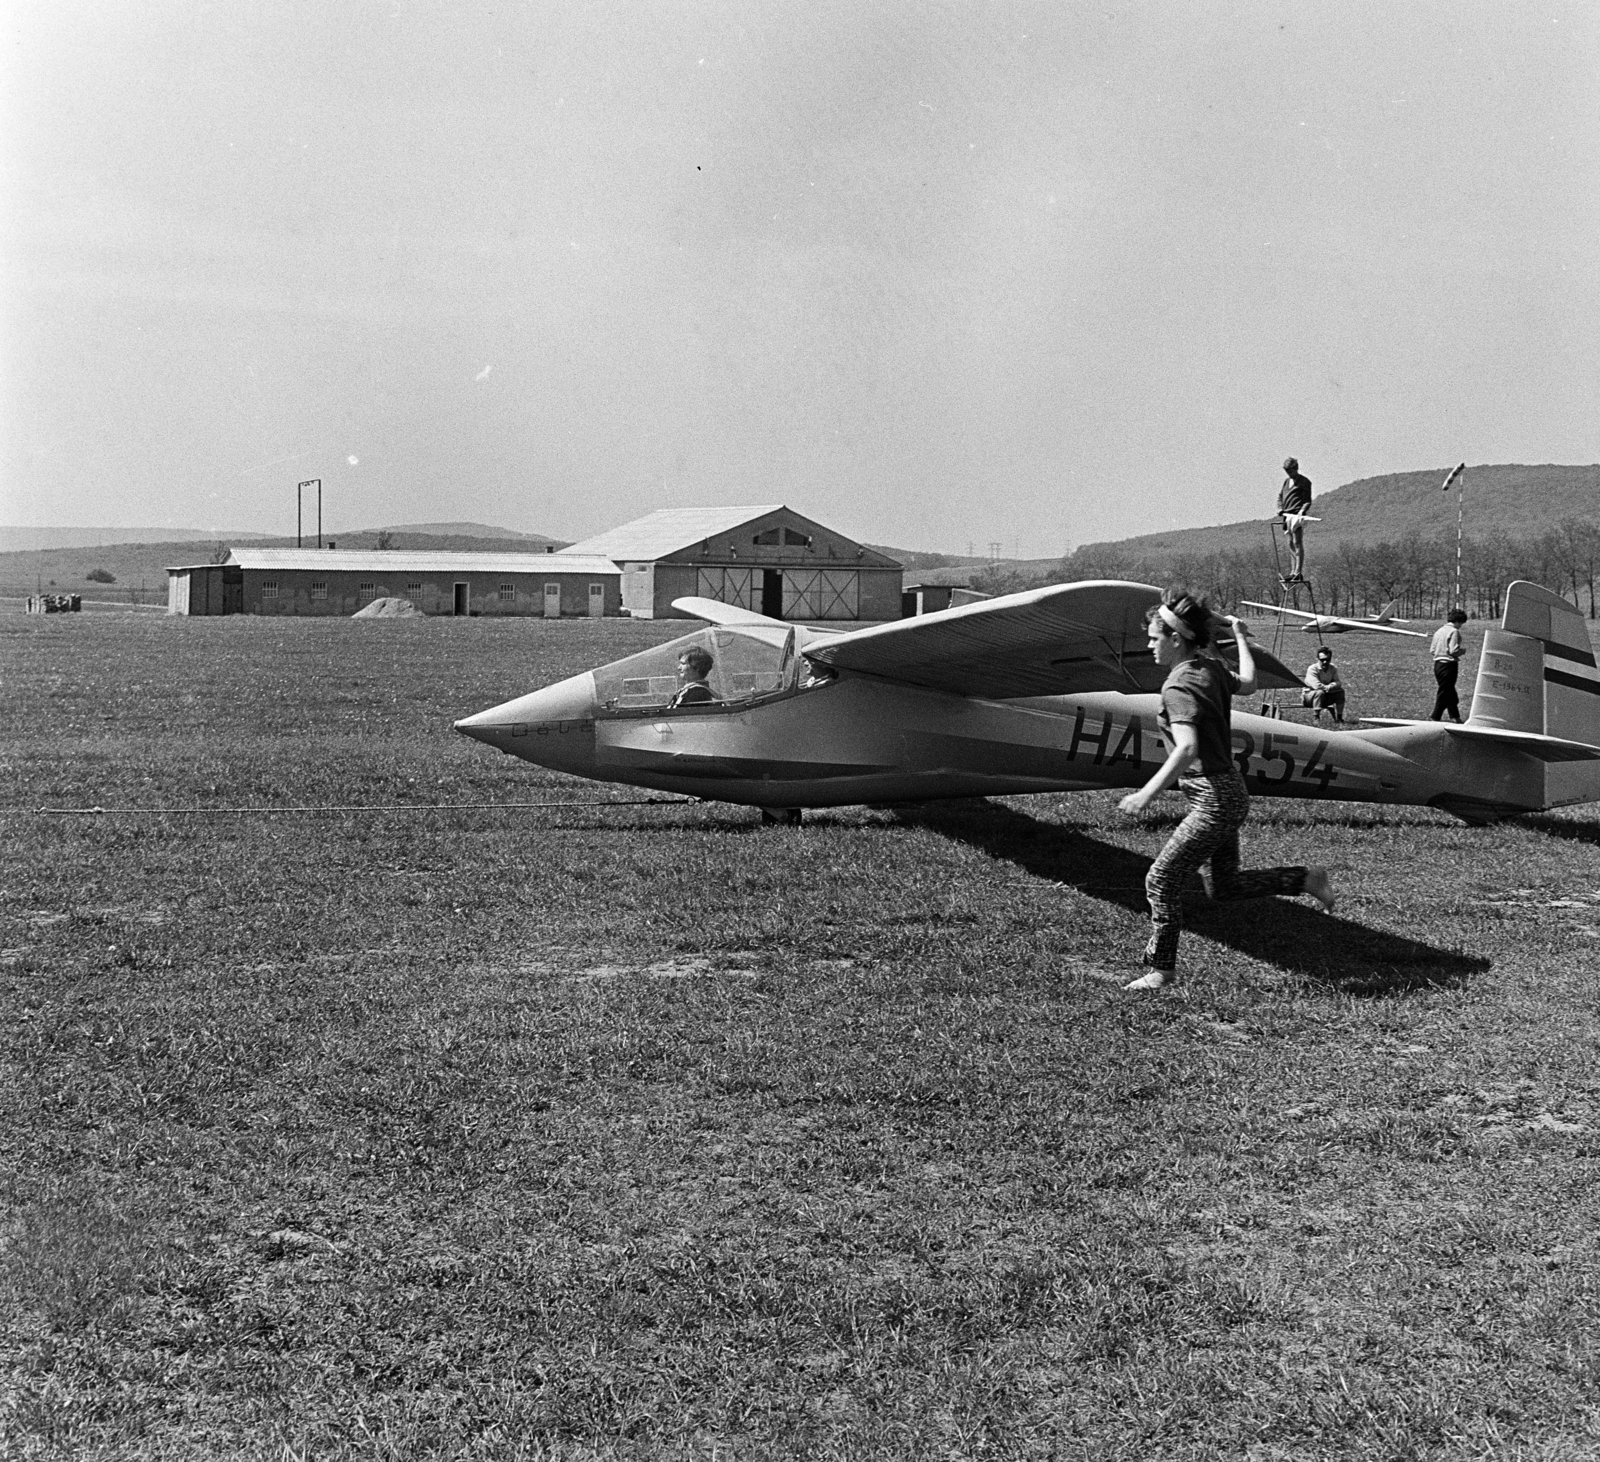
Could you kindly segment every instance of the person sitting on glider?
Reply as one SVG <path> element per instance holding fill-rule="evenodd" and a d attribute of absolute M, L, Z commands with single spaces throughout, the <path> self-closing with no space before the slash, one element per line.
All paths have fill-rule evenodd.
<path fill-rule="evenodd" d="M 1322 711 L 1327 710 L 1334 724 L 1342 724 L 1344 719 L 1345 692 L 1338 669 L 1334 666 L 1332 649 L 1324 645 L 1318 650 L 1315 662 L 1309 666 L 1304 678 L 1305 688 L 1302 693 L 1302 706 L 1313 709 L 1314 720 L 1319 719 Z"/>
<path fill-rule="evenodd" d="M 670 708 L 714 702 L 717 696 L 708 682 L 714 663 L 712 655 L 701 646 L 691 645 L 680 654 L 677 661 L 677 672 L 680 688 L 669 703 Z"/>
<path fill-rule="evenodd" d="M 1289 457 L 1284 460 L 1283 466 L 1286 476 L 1278 498 L 1278 521 L 1284 529 L 1290 552 L 1290 570 L 1283 580 L 1285 585 L 1303 583 L 1304 556 L 1303 541 L 1304 528 L 1312 498 L 1312 485 L 1309 479 L 1300 473 L 1297 459 Z"/>

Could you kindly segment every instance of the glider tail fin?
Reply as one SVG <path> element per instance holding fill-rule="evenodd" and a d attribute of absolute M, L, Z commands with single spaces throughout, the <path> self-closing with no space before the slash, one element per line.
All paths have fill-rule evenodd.
<path fill-rule="evenodd" d="M 1486 632 L 1468 724 L 1545 736 L 1600 746 L 1600 675 L 1584 618 L 1576 605 L 1528 581 L 1516 581 L 1507 588 L 1502 626 Z M 1576 761 L 1545 766 L 1545 807 L 1600 799 L 1600 761 Z"/>
<path fill-rule="evenodd" d="M 1381 624 L 1388 624 L 1392 619 L 1398 606 L 1398 600 L 1390 600 L 1379 612 L 1375 617 L 1375 622 Z"/>

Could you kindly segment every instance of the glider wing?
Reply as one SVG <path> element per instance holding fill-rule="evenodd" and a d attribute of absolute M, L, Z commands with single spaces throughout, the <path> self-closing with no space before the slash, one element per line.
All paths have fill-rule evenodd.
<path fill-rule="evenodd" d="M 832 668 L 967 696 L 1001 699 L 1106 691 L 1138 694 L 1158 690 L 1165 673 L 1149 656 L 1145 616 L 1161 595 L 1154 586 L 1118 581 L 1089 581 L 1026 591 L 848 633 L 802 651 L 809 659 Z M 1257 650 L 1258 680 L 1262 686 L 1299 686 L 1301 680 L 1267 653 Z"/>
<path fill-rule="evenodd" d="M 1241 604 L 1273 613 L 1292 616 L 1308 620 L 1315 620 L 1321 617 L 1317 615 L 1280 606 L 1271 605 L 1254 601 L 1240 600 Z"/>
<path fill-rule="evenodd" d="M 1371 619 L 1358 619 L 1335 616 L 1319 615 L 1252 601 L 1240 600 L 1240 604 L 1282 615 L 1289 615 L 1311 622 L 1316 628 L 1379 632 L 1423 638 L 1429 637 L 1420 632 L 1401 629 L 1384 622 Z"/>
<path fill-rule="evenodd" d="M 1429 638 L 1426 634 L 1416 631 L 1405 630 L 1393 625 L 1366 620 L 1349 619 L 1337 617 L 1324 617 L 1324 623 L 1331 626 L 1339 626 L 1351 631 L 1365 631 L 1419 638 Z"/>
<path fill-rule="evenodd" d="M 672 607 L 698 618 L 720 625 L 762 625 L 788 628 L 784 622 L 738 606 L 707 598 L 690 596 L 672 600 Z"/>

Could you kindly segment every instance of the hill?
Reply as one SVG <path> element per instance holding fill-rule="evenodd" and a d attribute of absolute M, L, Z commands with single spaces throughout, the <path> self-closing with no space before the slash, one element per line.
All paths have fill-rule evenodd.
<path fill-rule="evenodd" d="M 24 596 L 38 591 L 79 593 L 87 598 L 117 602 L 165 602 L 168 567 L 214 561 L 236 542 L 242 547 L 295 547 L 295 539 L 251 536 L 247 539 L 214 539 L 62 547 L 0 553 L 0 596 Z M 534 535 L 505 536 L 427 535 L 415 532 L 371 529 L 337 535 L 334 540 L 343 549 L 376 550 L 379 531 L 392 534 L 391 549 L 459 552 L 538 552 L 551 545 L 562 546 L 562 541 Z M 102 570 L 114 577 L 114 584 L 88 582 L 88 573 Z"/>
<path fill-rule="evenodd" d="M 946 554 L 937 552 L 905 550 L 888 546 L 865 544 L 869 551 L 882 554 L 901 564 L 907 572 L 907 581 L 940 582 L 944 580 L 924 579 L 925 573 L 955 574 L 957 578 L 987 564 L 987 559 Z"/>
<path fill-rule="evenodd" d="M 511 534 L 504 530 L 487 529 L 483 524 L 433 525 L 440 528 L 453 527 L 480 529 L 475 533 L 428 533 L 400 528 L 358 530 L 325 536 L 325 542 L 346 550 L 377 550 L 380 533 L 389 535 L 387 547 L 395 550 L 508 553 L 535 553 L 566 546 L 567 541 L 533 534 Z M 247 547 L 296 547 L 294 537 L 251 539 Z M 307 535 L 303 546 L 316 549 L 315 535 Z"/>
<path fill-rule="evenodd" d="M 471 522 L 448 522 L 424 524 L 394 525 L 387 530 L 400 535 L 422 535 L 434 538 L 508 539 L 517 540 L 519 551 L 540 551 L 545 545 L 553 543 L 565 547 L 565 541 L 497 526 Z"/>
<path fill-rule="evenodd" d="M 880 548 L 905 563 L 908 582 L 965 584 L 999 593 L 1075 577 L 1121 576 L 1138 563 L 1149 565 L 1180 556 L 1202 557 L 1222 553 L 1272 555 L 1267 516 L 1276 503 L 1263 493 L 1260 516 L 1222 525 L 1170 530 L 1121 540 L 1083 544 L 1065 561 L 1058 558 L 994 561 Z M 1325 563 L 1344 543 L 1356 548 L 1413 538 L 1454 540 L 1459 487 L 1445 493 L 1439 489 L 1452 463 L 1442 467 L 1366 478 L 1314 495 L 1313 513 L 1323 520 L 1308 529 L 1308 544 Z M 1533 539 L 1572 518 L 1600 525 L 1600 466 L 1495 465 L 1469 467 L 1464 475 L 1467 495 L 1465 530 L 1469 539 Z"/>
<path fill-rule="evenodd" d="M 258 533 L 159 527 L 44 527 L 0 525 L 0 552 L 9 552 L 133 543 L 166 543 L 208 541 L 224 538 L 233 541 L 254 541 L 264 536 Z"/>
<path fill-rule="evenodd" d="M 1323 521 L 1309 526 L 1307 544 L 1315 543 L 1318 556 L 1328 556 L 1345 543 L 1355 546 L 1402 541 L 1414 535 L 1427 540 L 1455 536 L 1459 487 L 1445 493 L 1439 489 L 1452 464 L 1441 467 L 1362 479 L 1314 496 L 1312 512 Z M 1468 467 L 1464 476 L 1466 494 L 1466 535 L 1475 539 L 1537 537 L 1570 517 L 1600 523 L 1600 466 L 1498 465 Z M 1224 525 L 1161 532 L 1113 542 L 1084 544 L 1073 557 L 1113 551 L 1133 558 L 1251 551 L 1270 546 L 1267 524 L 1275 503 L 1263 492 L 1260 516 Z"/>
<path fill-rule="evenodd" d="M 257 532 L 151 527 L 25 527 L 0 525 L 0 553 L 102 546 L 232 542 L 282 545 L 293 540 Z M 492 542 L 510 551 L 538 552 L 548 545 L 565 546 L 566 541 L 470 521 L 447 523 L 402 525 L 331 535 L 343 541 L 374 540 L 380 530 L 409 539 L 420 536 L 432 546 L 445 539 L 467 540 L 477 544 Z"/>

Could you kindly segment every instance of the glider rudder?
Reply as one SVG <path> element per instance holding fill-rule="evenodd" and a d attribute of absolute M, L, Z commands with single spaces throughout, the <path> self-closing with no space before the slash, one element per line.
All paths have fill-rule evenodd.
<path fill-rule="evenodd" d="M 1600 747 L 1600 674 L 1582 613 L 1571 602 L 1530 581 L 1515 581 L 1507 588 L 1502 626 L 1486 632 L 1468 724 L 1532 733 Z M 1556 761 L 1544 766 L 1545 807 L 1600 800 L 1600 760 Z"/>

